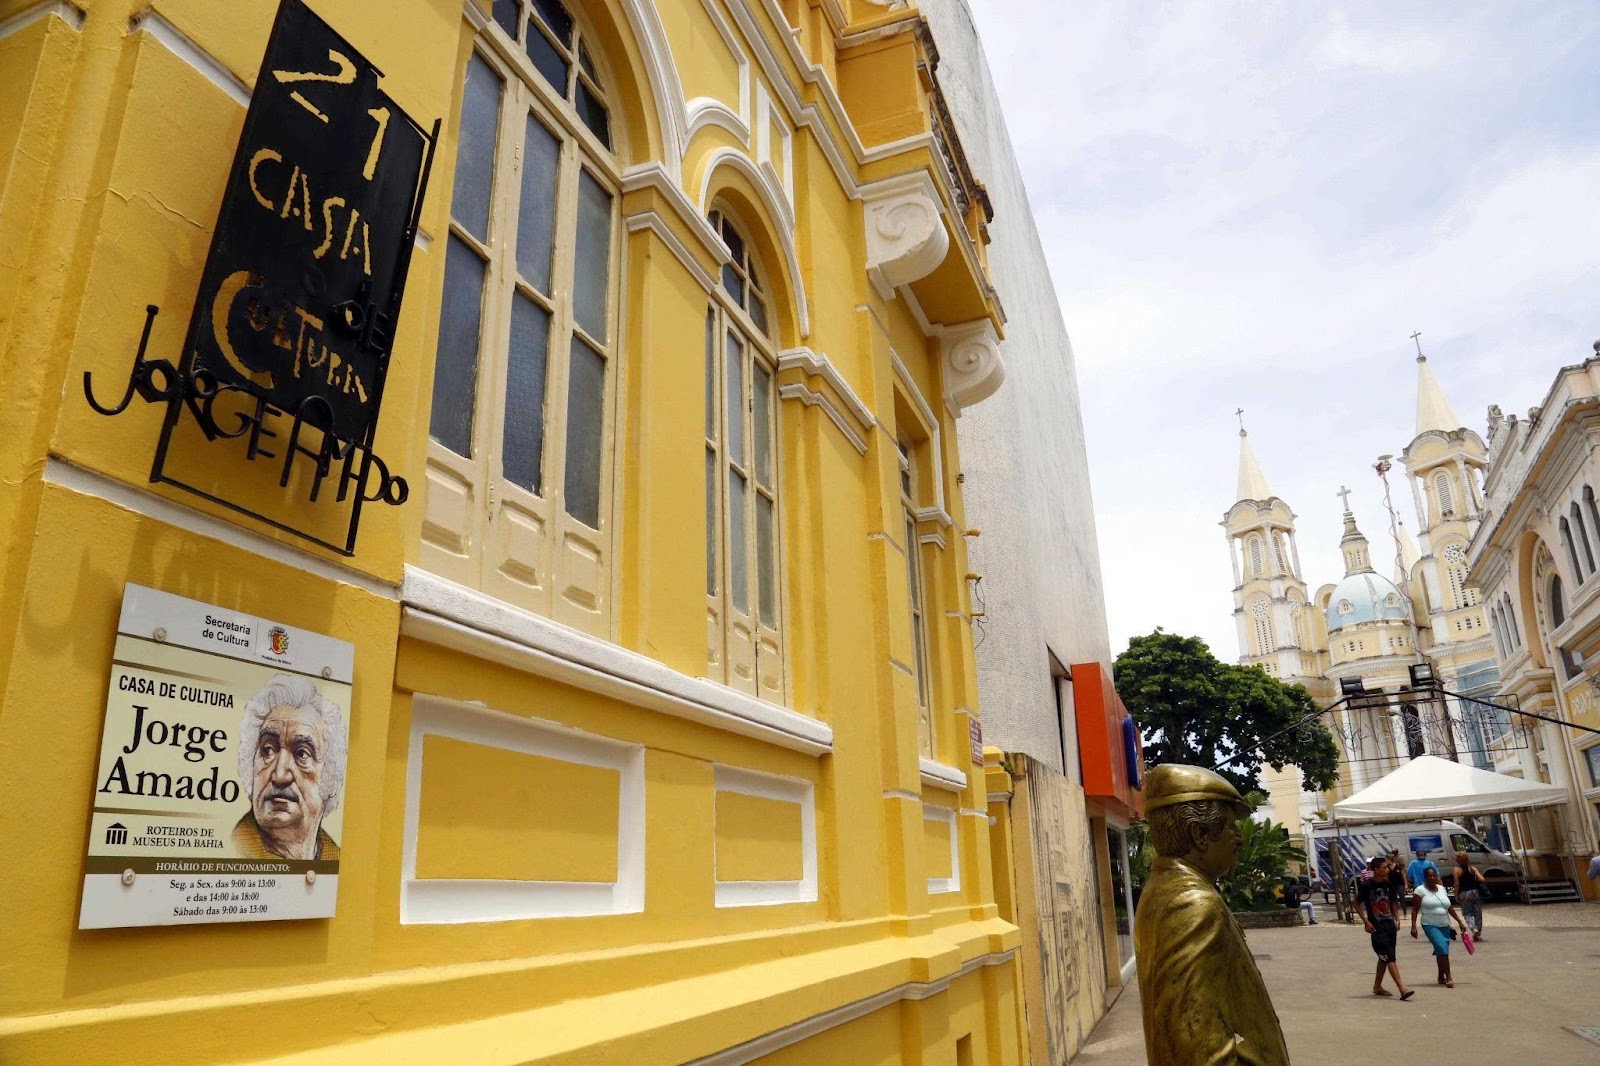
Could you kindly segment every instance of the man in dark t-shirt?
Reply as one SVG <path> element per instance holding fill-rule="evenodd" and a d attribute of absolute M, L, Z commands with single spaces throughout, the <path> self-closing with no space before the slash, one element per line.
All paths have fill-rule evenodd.
<path fill-rule="evenodd" d="M 1383 985 L 1385 971 L 1392 977 L 1402 1000 L 1408 1000 L 1415 992 L 1404 985 L 1396 961 L 1397 931 L 1398 927 L 1395 910 L 1404 894 L 1397 896 L 1390 880 L 1391 866 L 1387 856 L 1377 856 L 1370 861 L 1371 878 L 1360 883 L 1358 899 L 1363 911 L 1363 927 L 1370 937 L 1372 947 L 1377 957 L 1373 994 L 1385 997 L 1394 996 Z"/>

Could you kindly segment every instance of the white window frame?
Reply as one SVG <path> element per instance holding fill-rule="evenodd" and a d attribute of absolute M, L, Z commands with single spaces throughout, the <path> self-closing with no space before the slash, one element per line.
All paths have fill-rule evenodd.
<path fill-rule="evenodd" d="M 419 563 L 433 572 L 597 636 L 611 636 L 614 541 L 612 516 L 617 386 L 625 346 L 620 308 L 623 284 L 620 149 L 606 149 L 497 25 L 478 35 L 456 82 L 463 86 L 474 57 L 487 65 L 501 80 L 486 240 L 479 240 L 452 216 L 445 241 L 458 238 L 485 263 L 469 456 L 463 456 L 429 437 L 427 461 L 427 501 Z M 546 347 L 540 493 L 535 493 L 505 477 L 501 468 L 512 311 L 520 295 L 550 314 Z M 532 117 L 560 141 L 549 294 L 539 293 L 517 274 L 516 240 L 526 122 Z M 569 513 L 565 496 L 571 348 L 580 338 L 605 361 L 598 463 L 598 525 Z M 604 342 L 577 323 L 573 297 L 580 174 L 585 174 L 610 197 Z M 592 36 L 574 11 L 581 38 Z M 622 130 L 612 121 L 612 139 L 619 142 Z M 614 121 L 616 101 L 605 101 Z"/>
<path fill-rule="evenodd" d="M 776 312 L 769 272 L 759 260 L 745 227 L 719 206 L 712 211 L 713 226 L 719 228 L 724 220 L 738 235 L 747 254 L 739 265 L 729 264 L 747 289 L 753 285 L 766 310 L 767 327 L 765 331 L 720 279 L 713 290 L 707 314 L 706 336 L 707 414 L 705 454 L 716 466 L 715 496 L 707 501 L 708 531 L 714 526 L 716 535 L 707 559 L 707 677 L 778 704 L 786 701 L 785 593 L 781 490 L 783 468 L 778 417 L 778 357 Z M 728 503 L 734 476 L 744 476 L 747 496 L 742 550 L 746 563 L 746 596 L 744 610 L 732 602 L 733 560 L 728 548 L 733 537 Z M 740 431 L 746 455 L 742 463 L 728 456 L 729 433 L 727 379 L 730 336 L 740 344 L 743 404 Z M 765 498 L 772 504 L 772 618 L 762 618 L 758 501 Z M 756 466 L 755 372 L 758 367 L 767 373 L 770 484 L 763 484 Z M 711 588 L 710 574 L 718 578 Z"/>

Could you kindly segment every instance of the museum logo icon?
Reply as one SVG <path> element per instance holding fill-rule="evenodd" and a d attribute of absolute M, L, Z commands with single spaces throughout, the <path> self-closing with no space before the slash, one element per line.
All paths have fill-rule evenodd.
<path fill-rule="evenodd" d="M 106 828 L 105 839 L 107 844 L 117 845 L 126 844 L 128 839 L 128 829 L 120 823 L 114 823 Z"/>

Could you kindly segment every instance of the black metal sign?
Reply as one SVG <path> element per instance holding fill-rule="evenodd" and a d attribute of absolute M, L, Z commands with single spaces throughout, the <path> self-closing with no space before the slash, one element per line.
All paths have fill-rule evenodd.
<path fill-rule="evenodd" d="M 135 363 L 120 404 L 98 403 L 84 375 L 87 400 L 101 414 L 119 414 L 137 394 L 168 407 L 150 475 L 347 555 L 353 553 L 362 503 L 403 504 L 410 489 L 372 450 L 419 213 L 439 126 L 426 132 L 378 87 L 381 72 L 300 0 L 282 0 L 246 116 L 178 366 L 144 356 L 156 307 L 150 306 Z M 329 534 L 327 523 L 285 522 L 258 511 L 259 504 L 227 498 L 227 479 L 199 478 L 173 468 L 175 457 L 191 439 L 240 441 L 245 460 L 277 463 L 279 488 L 298 487 L 316 504 L 326 479 L 336 479 L 335 503 L 348 505 L 342 540 Z"/>

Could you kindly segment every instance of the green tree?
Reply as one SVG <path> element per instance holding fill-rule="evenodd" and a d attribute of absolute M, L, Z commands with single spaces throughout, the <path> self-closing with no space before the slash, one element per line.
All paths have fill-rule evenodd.
<path fill-rule="evenodd" d="M 1214 768 L 1243 793 L 1259 787 L 1258 765 L 1265 763 L 1278 770 L 1292 763 L 1300 768 L 1304 786 L 1316 790 L 1328 789 L 1336 782 L 1338 755 L 1331 735 L 1317 714 L 1318 708 L 1303 686 L 1283 683 L 1256 667 L 1219 662 L 1202 639 L 1166 633 L 1159 628 L 1150 634 L 1133 638 L 1114 664 L 1115 687 L 1144 735 L 1146 763 L 1178 762 Z"/>
<path fill-rule="evenodd" d="M 1292 845 L 1286 827 L 1270 822 L 1259 823 L 1248 817 L 1239 821 L 1242 839 L 1234 868 L 1218 882 L 1218 888 L 1231 910 L 1238 911 L 1275 909 L 1284 905 L 1280 891 L 1282 880 L 1291 862 L 1304 862 L 1306 857 L 1303 850 Z"/>

